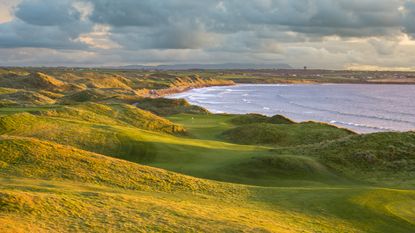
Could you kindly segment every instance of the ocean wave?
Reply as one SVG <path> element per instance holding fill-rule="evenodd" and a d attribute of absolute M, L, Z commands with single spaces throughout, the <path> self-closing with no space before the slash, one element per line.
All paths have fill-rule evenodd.
<path fill-rule="evenodd" d="M 333 120 L 328 123 L 334 124 L 338 124 L 347 126 L 351 126 L 361 128 L 371 129 L 383 131 L 396 131 L 396 130 L 389 128 L 385 127 L 375 126 L 363 124 L 358 123 L 346 122 Z"/>
<path fill-rule="evenodd" d="M 368 115 L 352 113 L 348 113 L 340 111 L 335 110 L 325 109 L 314 107 L 309 106 L 301 104 L 292 101 L 288 101 L 289 104 L 304 108 L 322 112 L 326 112 L 338 115 L 348 116 L 361 118 L 374 119 L 388 121 L 396 122 L 400 123 L 404 123 L 415 124 L 415 122 L 412 121 L 399 119 L 382 116 Z"/>

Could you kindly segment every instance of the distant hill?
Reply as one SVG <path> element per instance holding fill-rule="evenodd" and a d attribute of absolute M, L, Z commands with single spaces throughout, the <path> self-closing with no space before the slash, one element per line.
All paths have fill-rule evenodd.
<path fill-rule="evenodd" d="M 224 63 L 222 64 L 183 64 L 163 65 L 153 66 L 133 65 L 114 67 L 109 67 L 115 69 L 128 69 L 135 70 L 133 69 L 156 70 L 198 70 L 196 69 L 205 70 L 219 70 L 240 69 L 244 70 L 259 69 L 293 69 L 290 65 L 282 63 L 270 64 L 259 64 L 237 63 Z"/>

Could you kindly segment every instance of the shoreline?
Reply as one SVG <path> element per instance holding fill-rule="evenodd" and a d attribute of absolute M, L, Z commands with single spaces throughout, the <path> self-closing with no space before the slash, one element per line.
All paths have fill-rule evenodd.
<path fill-rule="evenodd" d="M 211 87 L 231 86 L 244 85 L 270 85 L 268 86 L 277 85 L 415 85 L 415 82 L 409 82 L 389 81 L 381 82 L 383 81 L 364 82 L 360 81 L 354 82 L 320 82 L 301 80 L 295 81 L 295 80 L 283 82 L 240 82 L 232 80 L 220 79 L 208 79 L 204 80 L 202 78 L 199 82 L 193 83 L 187 86 L 182 86 L 172 87 L 161 89 L 149 90 L 151 89 L 143 89 L 138 91 L 142 97 L 149 98 L 163 98 L 167 96 L 182 93 L 194 89 L 206 88 Z"/>
<path fill-rule="evenodd" d="M 297 119 L 298 122 L 314 121 L 336 126 L 336 127 L 343 128 L 350 130 L 359 134 L 365 134 L 377 132 L 404 132 L 413 131 L 413 129 L 404 130 L 400 130 L 396 128 L 385 128 L 382 126 L 367 125 L 361 124 L 358 120 L 356 124 L 356 122 L 352 121 L 337 120 L 325 121 L 311 118 L 299 120 Z M 352 86 L 356 84 L 344 83 L 327 83 L 305 84 L 255 84 L 237 83 L 231 86 L 255 87 L 268 86 L 272 87 L 273 86 L 277 87 L 280 86 L 323 86 L 331 86 L 329 85 L 338 86 L 347 85 Z M 186 99 L 186 96 L 180 96 L 180 94 L 193 89 L 200 89 L 207 88 L 215 86 L 206 86 L 208 87 L 194 88 L 188 89 L 185 91 L 168 95 L 163 96 L 162 98 L 175 99 Z M 220 110 L 220 113 L 227 114 L 243 114 L 245 113 L 244 109 L 239 112 L 236 112 Z M 262 111 L 258 111 L 254 109 L 249 113 L 255 113 L 263 115 L 272 116 L 269 114 L 265 113 Z M 190 102 L 190 104 L 205 108 L 207 108 L 202 104 L 204 103 Z M 296 119 L 291 116 L 285 114 L 280 114 L 292 119 Z M 207 109 L 213 113 L 215 113 L 215 109 Z M 359 85 L 363 85 L 370 86 L 374 84 L 358 84 Z M 400 86 L 395 84 L 389 84 L 392 86 Z M 381 85 L 380 83 L 376 85 Z M 279 114 L 278 112 L 274 114 Z"/>
<path fill-rule="evenodd" d="M 305 83 L 307 82 L 301 83 L 269 83 L 240 83 L 234 82 L 233 84 L 215 85 L 209 85 L 196 87 L 176 88 L 172 88 L 156 90 L 157 94 L 149 96 L 144 96 L 142 97 L 149 98 L 164 98 L 167 96 L 169 96 L 186 92 L 192 90 L 196 89 L 200 89 L 212 87 L 235 86 L 271 86 L 294 85 L 393 85 L 397 86 L 406 85 L 415 85 L 415 83 L 386 83 L 382 82 L 378 83 L 370 82 L 371 83 L 366 82 L 356 83 L 345 83 L 323 82 Z M 168 92 L 171 91 L 173 92 Z M 158 94 L 161 93 L 163 94 Z"/>
<path fill-rule="evenodd" d="M 192 86 L 182 87 L 174 87 L 165 89 L 153 90 L 146 90 L 147 93 L 142 97 L 149 98 L 164 98 L 167 96 L 186 92 L 195 89 L 205 88 L 212 87 L 232 86 L 238 85 L 238 84 L 233 82 L 233 83 L 213 84 L 205 84 Z"/>

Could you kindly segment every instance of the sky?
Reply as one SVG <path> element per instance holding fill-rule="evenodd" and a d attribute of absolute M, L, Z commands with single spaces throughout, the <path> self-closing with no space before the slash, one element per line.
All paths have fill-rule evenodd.
<path fill-rule="evenodd" d="M 337 69 L 394 70 L 415 70 L 415 0 L 205 0 L 201 1 L 193 0 L 0 0 L 0 65 L 15 66 L 106 66 L 139 64 L 148 65 L 171 64 L 207 64 L 230 63 L 270 64 L 285 63 L 297 68 L 305 66 L 312 68 Z"/>

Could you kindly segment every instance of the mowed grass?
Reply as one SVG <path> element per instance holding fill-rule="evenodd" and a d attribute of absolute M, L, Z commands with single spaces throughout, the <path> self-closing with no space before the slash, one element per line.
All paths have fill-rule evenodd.
<path fill-rule="evenodd" d="M 186 128 L 187 135 L 179 135 L 157 132 L 123 121 L 124 116 L 110 117 L 104 122 L 87 116 L 77 117 L 63 113 L 60 107 L 55 114 L 44 114 L 45 109 L 29 109 L 34 114 L 22 113 L 8 115 L 7 121 L 1 121 L 0 158 L 0 224 L 4 232 L 47 231 L 51 232 L 90 231 L 138 232 L 143 231 L 205 232 L 415 232 L 414 213 L 415 192 L 410 186 L 406 189 L 382 188 L 380 183 L 375 187 L 359 181 L 359 177 L 347 177 L 333 166 L 328 166 L 320 156 L 318 148 L 322 148 L 321 155 L 330 154 L 338 141 L 323 141 L 319 144 L 305 145 L 296 144 L 291 147 L 233 144 L 222 140 L 223 132 L 239 127 L 232 122 L 236 115 L 201 115 L 181 114 L 168 117 L 170 121 Z M 344 134 L 340 141 L 347 141 L 355 135 Z M 15 112 L 25 112 L 16 108 Z"/>

